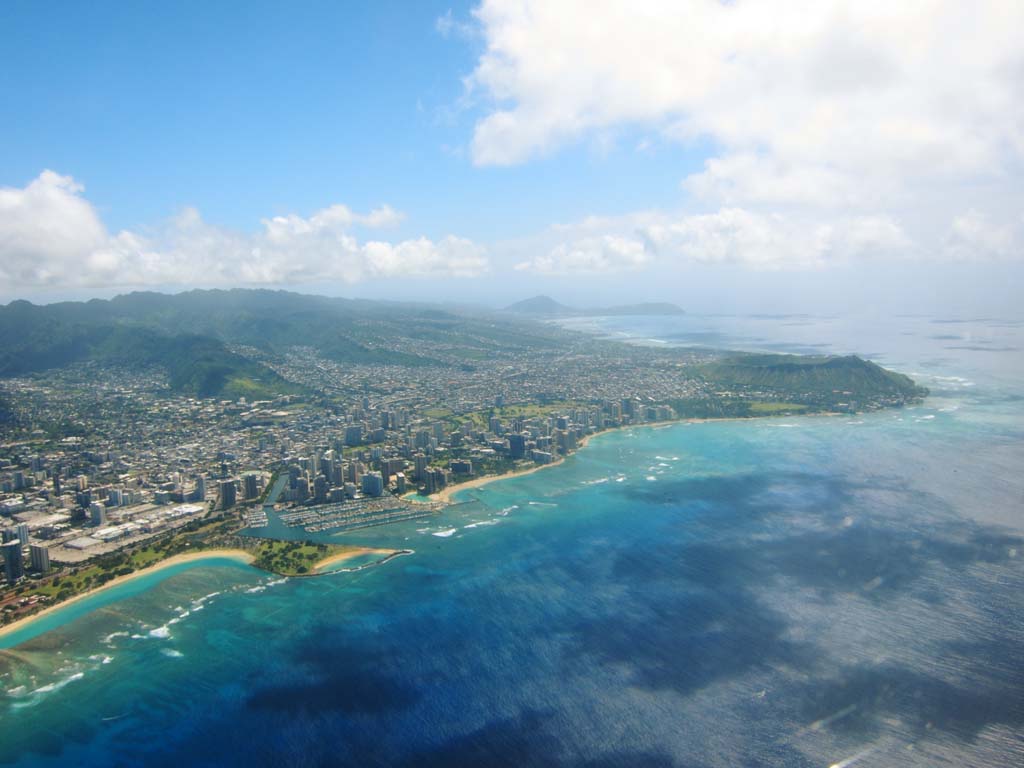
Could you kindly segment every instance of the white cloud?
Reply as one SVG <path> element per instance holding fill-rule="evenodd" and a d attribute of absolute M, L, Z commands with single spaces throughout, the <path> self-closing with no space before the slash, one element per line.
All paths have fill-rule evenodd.
<path fill-rule="evenodd" d="M 467 82 L 471 95 L 489 105 L 475 126 L 470 152 L 476 165 L 513 165 L 573 143 L 606 143 L 609 137 L 643 135 L 645 149 L 675 143 L 706 154 L 702 170 L 679 174 L 689 211 L 628 213 L 617 222 L 594 220 L 569 225 L 522 267 L 541 273 L 591 272 L 679 262 L 732 263 L 769 268 L 814 267 L 876 255 L 897 258 L 1020 258 L 1017 220 L 1024 205 L 1024 4 L 1018 0 L 917 0 L 820 0 L 811 3 L 702 0 L 484 0 L 473 14 L 486 46 Z M 625 237 L 644 248 L 644 261 L 606 254 L 602 237 Z M 965 208 L 985 212 L 948 225 Z"/>
<path fill-rule="evenodd" d="M 833 168 L 807 164 L 787 164 L 778 159 L 743 152 L 706 159 L 704 171 L 689 176 L 683 182 L 683 188 L 702 200 L 719 201 L 732 206 L 743 202 L 787 205 L 812 204 L 829 207 L 857 204 L 861 202 L 858 184 Z"/>
<path fill-rule="evenodd" d="M 944 244 L 944 252 L 948 257 L 959 260 L 974 260 L 978 259 L 995 260 L 1020 259 L 1024 254 L 1024 215 L 1015 222 L 1001 225 L 992 221 L 989 216 L 976 210 L 972 210 L 954 218 Z"/>
<path fill-rule="evenodd" d="M 475 37 L 477 30 L 473 24 L 455 18 L 452 9 L 448 8 L 447 12 L 435 20 L 435 30 L 443 37 L 447 38 L 453 36 L 458 36 L 466 38 L 471 38 Z"/>
<path fill-rule="evenodd" d="M 341 205 L 329 206 L 306 218 L 291 214 L 262 220 L 262 230 L 245 234 L 208 224 L 195 209 L 188 208 L 155 231 L 108 233 L 90 203 L 82 195 L 83 187 L 70 178 L 46 170 L 25 188 L 0 188 L 0 280 L 12 287 L 223 285 L 271 285 L 338 280 L 349 284 L 376 278 L 444 276 L 460 277 L 478 275 L 489 267 L 483 249 L 466 239 L 450 236 L 435 242 L 423 237 L 396 243 L 377 241 L 360 243 L 350 230 L 356 226 L 377 228 L 396 225 L 403 216 L 386 205 L 363 215 Z"/>
<path fill-rule="evenodd" d="M 0 188 L 0 270 L 10 282 L 59 279 L 59 270 L 78 256 L 102 247 L 107 237 L 106 232 L 91 205 L 81 197 L 82 187 L 71 178 L 47 170 L 23 189 Z"/>
<path fill-rule="evenodd" d="M 477 124 L 473 141 L 474 160 L 480 164 L 513 164 L 595 131 L 627 125 L 652 125 L 681 140 L 709 136 L 722 147 L 722 154 L 757 153 L 784 167 L 808 165 L 829 172 L 997 173 L 1004 153 L 1024 154 L 1024 109 L 1020 101 L 1024 56 L 1024 4 L 1011 0 L 892 2 L 864 0 L 822 0 L 813 3 L 723 2 L 716 0 L 648 0 L 640 5 L 626 0 L 563 0 L 485 0 L 474 13 L 488 44 L 468 82 L 494 100 L 495 108 Z"/>
<path fill-rule="evenodd" d="M 718 264 L 739 264 L 762 269 L 797 268 L 816 268 L 886 254 L 907 248 L 910 242 L 896 223 L 884 217 L 864 217 L 842 218 L 826 223 L 816 223 L 799 217 L 779 214 L 761 214 L 737 208 L 725 208 L 715 213 L 694 215 L 646 228 L 643 233 L 657 251 L 676 261 Z"/>
<path fill-rule="evenodd" d="M 546 253 L 532 260 L 517 264 L 515 268 L 520 271 L 530 271 L 549 275 L 610 273 L 635 270 L 647 266 L 651 260 L 651 255 L 643 242 L 631 238 L 613 235 L 605 235 L 598 237 L 590 237 L 577 240 L 570 244 L 559 244 Z"/>
<path fill-rule="evenodd" d="M 617 218 L 587 218 L 576 224 L 553 226 L 546 236 L 557 241 L 539 256 L 516 265 L 517 269 L 544 275 L 561 275 L 611 273 L 654 268 L 666 272 L 691 264 L 716 265 L 733 264 L 759 270 L 812 269 L 870 259 L 917 254 L 916 246 L 896 222 L 885 216 L 839 216 L 827 222 L 816 222 L 798 214 L 760 213 L 738 208 L 725 208 L 713 213 L 672 215 L 656 212 L 644 212 Z"/>

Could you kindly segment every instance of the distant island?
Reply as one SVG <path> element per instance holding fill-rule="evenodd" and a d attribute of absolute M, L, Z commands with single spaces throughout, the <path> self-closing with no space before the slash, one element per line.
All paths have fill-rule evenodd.
<path fill-rule="evenodd" d="M 691 420 L 870 411 L 917 402 L 928 393 L 907 377 L 856 356 L 798 356 L 629 345 L 567 330 L 542 320 L 563 312 L 542 296 L 500 311 L 409 303 L 352 301 L 278 291 L 233 290 L 127 294 L 108 301 L 68 302 L 39 306 L 18 300 L 0 308 L 0 522 L 6 588 L 0 594 L 0 624 L 10 624 L 32 613 L 184 554 L 211 550 L 235 552 L 270 572 L 293 576 L 316 573 L 321 564 L 367 553 L 305 538 L 434 516 L 453 488 L 558 464 L 597 434 L 614 429 Z M 604 313 L 680 313 L 671 304 L 600 309 Z M 271 518 L 296 531 L 286 542 L 264 536 Z"/>
<path fill-rule="evenodd" d="M 672 303 L 641 303 L 628 305 L 583 309 L 573 308 L 562 304 L 547 296 L 539 295 L 505 307 L 505 312 L 534 317 L 606 316 L 661 316 L 684 315 L 685 311 Z"/>

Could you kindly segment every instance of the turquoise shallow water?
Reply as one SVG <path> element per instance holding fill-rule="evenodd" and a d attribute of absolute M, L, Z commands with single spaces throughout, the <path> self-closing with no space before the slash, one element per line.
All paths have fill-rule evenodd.
<path fill-rule="evenodd" d="M 1024 378 L 1019 351 L 1021 328 L 998 320 L 955 324 L 906 317 L 884 326 L 820 319 L 817 338 L 831 350 L 872 352 L 933 387 L 933 397 L 917 408 L 861 416 L 710 423 L 624 431 L 599 437 L 564 465 L 464 493 L 469 502 L 432 519 L 345 537 L 348 541 L 416 550 L 382 567 L 312 579 L 279 580 L 237 563 L 193 567 L 138 582 L 74 613 L 0 655 L 0 763 L 20 765 L 332 765 L 794 765 L 1008 765 L 1024 759 L 1024 520 Z M 776 339 L 780 347 L 809 343 L 815 329 L 790 318 L 689 318 L 629 324 L 609 319 L 606 331 L 639 338 L 717 332 L 727 340 Z"/>

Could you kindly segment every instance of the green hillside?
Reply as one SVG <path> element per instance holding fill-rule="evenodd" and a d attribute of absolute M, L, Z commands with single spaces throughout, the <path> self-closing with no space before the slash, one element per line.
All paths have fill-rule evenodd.
<path fill-rule="evenodd" d="M 828 406 L 843 409 L 890 405 L 913 401 L 927 395 L 927 390 L 918 386 L 907 376 L 887 370 L 876 364 L 856 356 L 804 356 L 761 354 L 742 354 L 728 357 L 700 366 L 699 374 L 710 384 L 719 390 L 740 392 L 748 395 L 760 392 L 769 396 L 797 392 L 802 393 L 802 402 L 820 407 Z"/>

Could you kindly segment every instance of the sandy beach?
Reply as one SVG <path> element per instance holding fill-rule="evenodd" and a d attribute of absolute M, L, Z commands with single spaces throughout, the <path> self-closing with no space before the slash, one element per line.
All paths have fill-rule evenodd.
<path fill-rule="evenodd" d="M 70 598 L 50 607 L 0 628 L 0 638 L 27 627 L 35 621 L 99 593 L 143 576 L 149 575 L 180 564 L 210 559 L 225 558 L 234 559 L 248 564 L 255 560 L 250 553 L 239 549 L 213 549 L 176 555 L 144 569 L 115 578 L 100 586 Z"/>
<path fill-rule="evenodd" d="M 355 558 L 367 555 L 379 555 L 384 557 L 396 554 L 397 550 L 380 548 L 362 547 L 355 547 L 326 558 L 316 563 L 313 568 L 314 573 L 318 573 L 331 566 L 351 560 Z"/>
<path fill-rule="evenodd" d="M 469 489 L 481 487 L 493 482 L 528 475 L 549 468 L 557 466 L 564 462 L 567 457 L 560 457 L 550 463 L 537 465 L 502 474 L 486 475 L 455 485 L 449 486 L 442 490 L 427 497 L 424 501 L 439 501 L 452 504 L 452 496 L 456 493 Z M 646 428 L 661 428 L 684 423 L 701 423 L 714 420 L 710 419 L 690 419 L 653 422 L 605 429 L 585 436 L 580 439 L 576 449 L 573 453 L 586 447 L 591 440 L 599 436 L 623 430 Z"/>
<path fill-rule="evenodd" d="M 550 463 L 538 465 L 502 474 L 485 475 L 471 480 L 447 487 L 441 491 L 421 499 L 422 503 L 437 502 L 452 503 L 453 495 L 464 490 L 481 487 L 493 482 L 528 475 L 552 467 L 560 465 L 567 457 L 560 457 Z M 748 422 L 759 421 L 778 417 L 770 415 L 761 416 L 676 419 L 628 425 L 605 429 L 580 438 L 576 451 L 585 448 L 592 439 L 602 435 L 634 429 L 662 429 L 677 425 L 740 421 Z M 824 412 L 803 415 L 802 419 L 813 416 L 837 416 L 842 414 Z M 568 456 L 575 455 L 575 451 Z"/>

